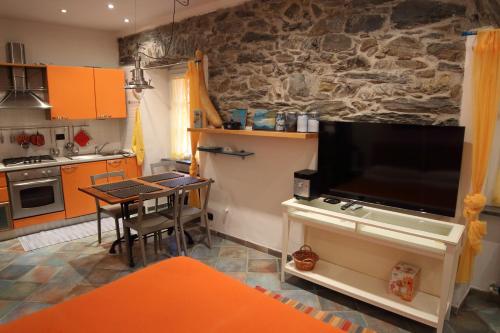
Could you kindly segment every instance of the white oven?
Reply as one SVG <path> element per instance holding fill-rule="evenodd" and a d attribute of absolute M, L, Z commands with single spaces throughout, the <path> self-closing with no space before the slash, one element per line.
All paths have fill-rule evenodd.
<path fill-rule="evenodd" d="M 40 215 L 64 210 L 64 201 L 62 191 L 62 184 L 60 171 L 60 167 L 49 167 L 11 172 L 7 173 L 11 203 L 13 219 L 17 219 Z"/>

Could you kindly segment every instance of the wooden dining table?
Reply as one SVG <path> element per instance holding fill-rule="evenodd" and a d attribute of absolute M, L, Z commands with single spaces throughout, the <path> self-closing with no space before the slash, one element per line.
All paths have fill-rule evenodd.
<path fill-rule="evenodd" d="M 123 219 L 130 219 L 130 214 L 129 205 L 139 200 L 139 194 L 134 195 L 124 198 L 122 198 L 111 195 L 109 191 L 102 191 L 97 188 L 103 184 L 94 185 L 94 186 L 79 188 L 80 191 L 106 203 L 111 205 L 120 204 L 122 212 L 121 211 Z M 134 181 L 141 184 L 157 188 L 159 192 L 163 190 L 181 189 L 181 187 L 169 187 L 161 185 L 158 183 L 174 179 L 162 180 L 152 182 L 141 179 L 142 178 L 148 178 L 146 176 L 135 178 L 129 178 L 114 182 L 107 183 L 110 184 L 120 183 L 126 181 Z M 127 252 L 128 264 L 131 268 L 135 266 L 133 258 L 132 240 L 130 229 L 123 224 L 124 232 L 124 238 Z M 116 242 L 117 244 L 123 240 L 121 239 L 117 239 L 110 250 L 111 254 Z M 179 178 L 189 176 L 180 173 L 172 172 L 167 173 L 175 173 L 179 175 Z M 207 179 L 200 177 L 191 177 L 196 178 L 200 181 L 207 181 Z"/>

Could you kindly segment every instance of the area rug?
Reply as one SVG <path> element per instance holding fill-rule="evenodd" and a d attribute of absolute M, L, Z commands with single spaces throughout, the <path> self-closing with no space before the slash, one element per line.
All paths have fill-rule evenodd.
<path fill-rule="evenodd" d="M 323 322 L 334 327 L 342 330 L 349 333 L 377 333 L 370 329 L 361 326 L 339 317 L 335 316 L 330 313 L 326 311 L 321 311 L 314 308 L 310 306 L 305 305 L 295 300 L 267 290 L 259 286 L 256 286 L 255 289 L 279 301 L 284 304 L 294 307 L 295 309 Z"/>
<path fill-rule="evenodd" d="M 32 251 L 41 248 L 61 243 L 83 238 L 94 235 L 97 235 L 97 221 L 91 221 L 73 225 L 36 233 L 24 236 L 18 238 L 25 251 Z M 101 220 L 101 229 L 102 233 L 113 230 L 115 230 L 115 222 L 113 218 L 105 218 Z"/>

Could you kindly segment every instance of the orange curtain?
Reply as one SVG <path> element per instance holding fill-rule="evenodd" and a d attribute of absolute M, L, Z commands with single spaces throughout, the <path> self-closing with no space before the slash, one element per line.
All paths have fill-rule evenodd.
<path fill-rule="evenodd" d="M 198 66 L 194 61 L 188 61 L 188 68 L 186 78 L 188 80 L 190 105 L 190 127 L 194 127 L 194 110 L 200 109 L 199 78 L 200 78 Z M 200 133 L 196 132 L 190 132 L 191 140 L 191 163 L 189 172 L 191 176 L 197 176 L 199 172 L 196 156 Z M 189 205 L 192 207 L 200 207 L 200 200 L 198 191 L 191 191 L 189 194 Z"/>
<path fill-rule="evenodd" d="M 467 220 L 466 237 L 463 251 L 460 259 L 456 282 L 463 283 L 470 283 L 475 256 L 481 251 L 481 242 L 486 232 L 486 222 L 480 221 L 479 216 L 486 203 L 486 197 L 481 193 L 487 171 L 500 100 L 500 29 L 495 30 L 487 30 L 478 32 L 476 43 L 474 50 L 473 69 L 473 121 L 472 134 L 473 138 L 472 159 L 472 192 L 465 197 L 464 204 L 464 215 Z"/>

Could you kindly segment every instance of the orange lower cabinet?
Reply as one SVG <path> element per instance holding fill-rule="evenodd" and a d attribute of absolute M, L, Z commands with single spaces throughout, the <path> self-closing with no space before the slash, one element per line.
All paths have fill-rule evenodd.
<path fill-rule="evenodd" d="M 0 173 L 0 187 L 6 187 L 7 185 L 7 183 L 5 173 Z"/>
<path fill-rule="evenodd" d="M 7 188 L 5 187 L 1 188 L 0 189 L 0 203 L 7 202 L 9 201 L 9 197 Z"/>
<path fill-rule="evenodd" d="M 34 225 L 47 223 L 51 222 L 60 221 L 65 219 L 65 213 L 63 210 L 62 212 L 58 212 L 41 215 L 20 219 L 14 220 L 14 228 L 16 229 L 30 226 Z"/>
<path fill-rule="evenodd" d="M 141 169 L 137 164 L 137 162 L 136 157 L 129 157 L 125 159 L 126 165 L 126 174 L 127 178 L 136 178 L 141 176 L 142 174 Z"/>
<path fill-rule="evenodd" d="M 105 161 L 101 161 L 97 162 L 94 162 L 62 166 L 61 170 L 65 204 L 66 218 L 70 218 L 94 213 L 96 212 L 95 199 L 92 197 L 78 190 L 78 188 L 91 186 L 90 176 L 107 172 L 106 163 Z"/>
<path fill-rule="evenodd" d="M 119 159 L 115 159 L 106 161 L 107 173 L 113 172 L 117 172 L 122 171 L 125 173 L 125 178 L 127 178 L 126 164 L 125 159 L 121 158 Z M 113 182 L 120 181 L 123 179 L 120 177 L 110 177 L 108 182 Z"/>

